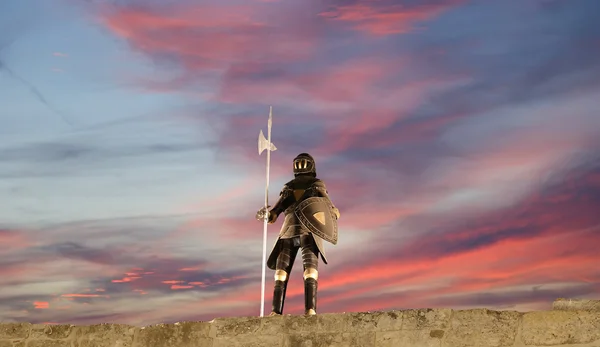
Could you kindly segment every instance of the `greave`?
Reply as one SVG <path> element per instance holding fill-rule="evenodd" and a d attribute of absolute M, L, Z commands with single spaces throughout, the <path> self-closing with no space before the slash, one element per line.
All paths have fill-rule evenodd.
<path fill-rule="evenodd" d="M 317 305 L 317 280 L 310 277 L 304 280 L 305 298 L 305 313 L 312 313 L 316 313 Z"/>
<path fill-rule="evenodd" d="M 284 306 L 287 284 L 287 281 L 276 280 L 275 282 L 274 289 L 272 305 L 272 312 L 282 315 Z"/>

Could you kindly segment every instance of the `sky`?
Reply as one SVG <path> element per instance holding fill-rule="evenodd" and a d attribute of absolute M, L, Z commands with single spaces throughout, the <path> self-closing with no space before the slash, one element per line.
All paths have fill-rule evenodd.
<path fill-rule="evenodd" d="M 257 152 L 259 130 L 266 132 L 269 106 L 273 106 L 272 140 L 278 149 L 271 156 L 269 201 L 274 203 L 283 184 L 292 178 L 292 159 L 301 151 L 314 155 L 318 172 L 340 212 L 338 245 L 325 243 L 329 264 L 319 264 L 318 311 L 322 313 L 445 307 L 527 311 L 551 308 L 552 301 L 559 297 L 600 299 L 600 70 L 600 3 L 596 0 L 339 0 L 168 0 L 5 0 L 0 3 L 0 314 L 0 322 L 87 324 L 110 322 L 142 325 L 235 316 L 259 316 L 264 228 L 253 216 L 264 203 L 266 156 Z M 302 263 L 298 258 L 291 275 L 284 314 L 303 314 Z M 273 271 L 266 272 L 265 312 L 270 312 Z M 268 228 L 267 251 L 271 249 L 283 221 Z"/>

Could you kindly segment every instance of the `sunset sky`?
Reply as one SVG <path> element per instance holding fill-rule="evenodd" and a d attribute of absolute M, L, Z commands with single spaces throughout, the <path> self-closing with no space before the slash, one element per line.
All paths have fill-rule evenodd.
<path fill-rule="evenodd" d="M 548 309 L 555 298 L 600 298 L 600 0 L 170 0 L 2 0 L 0 10 L 0 321 L 17 321 L 84 324 L 114 322 L 140 325 L 233 316 L 259 316 L 263 225 L 253 217 L 264 202 L 266 156 L 257 154 L 258 131 L 266 131 L 269 107 L 273 106 L 273 141 L 279 150 L 272 153 L 270 201 L 274 202 L 283 184 L 292 178 L 292 158 L 307 151 L 317 160 L 317 169 L 341 215 L 339 244 L 326 246 L 329 265 L 320 264 L 318 313 L 435 307 L 528 310 Z M 298 259 L 292 272 L 284 313 L 303 314 L 302 262 Z M 282 218 L 268 229 L 268 251 L 281 228 Z M 273 271 L 267 270 L 266 312 L 270 311 Z"/>

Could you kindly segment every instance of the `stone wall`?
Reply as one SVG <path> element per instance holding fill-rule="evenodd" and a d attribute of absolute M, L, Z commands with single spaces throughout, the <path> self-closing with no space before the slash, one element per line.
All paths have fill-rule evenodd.
<path fill-rule="evenodd" d="M 87 326 L 57 325 L 34 325 L 27 323 L 0 323 L 0 347 L 194 347 L 279 346 L 292 347 L 343 346 L 454 347 L 551 346 L 600 347 L 600 301 L 559 299 L 555 302 L 552 310 L 531 312 L 495 311 L 484 309 L 459 310 L 443 309 L 421 309 L 365 313 L 320 314 L 312 317 L 298 316 L 222 318 L 207 322 L 190 322 L 139 327 L 115 324 L 103 324 Z"/>

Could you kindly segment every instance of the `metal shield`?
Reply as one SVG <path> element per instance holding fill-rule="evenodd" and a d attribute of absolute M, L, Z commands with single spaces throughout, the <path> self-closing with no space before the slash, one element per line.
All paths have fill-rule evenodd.
<path fill-rule="evenodd" d="M 329 199 L 322 197 L 310 197 L 300 202 L 295 209 L 295 214 L 302 225 L 314 234 L 327 241 L 335 245 L 338 240 L 338 230 L 337 219 L 333 212 L 333 206 L 329 200 Z"/>

